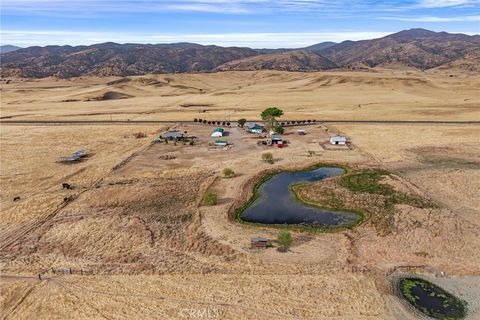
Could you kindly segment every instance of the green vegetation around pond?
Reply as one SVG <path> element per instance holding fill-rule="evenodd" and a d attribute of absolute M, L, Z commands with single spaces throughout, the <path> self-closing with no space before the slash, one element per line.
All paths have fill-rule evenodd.
<path fill-rule="evenodd" d="M 340 180 L 340 185 L 354 192 L 365 192 L 386 195 L 392 194 L 394 190 L 389 186 L 380 183 L 380 182 L 384 176 L 388 175 L 388 172 L 381 170 L 364 170 L 360 171 L 357 171 L 347 175 L 342 176 Z"/>
<path fill-rule="evenodd" d="M 346 168 L 347 173 L 340 176 L 313 184 L 299 184 L 291 186 L 298 199 L 306 203 L 331 210 L 338 210 L 343 211 L 356 212 L 365 218 L 365 222 L 374 227 L 380 235 L 385 235 L 395 231 L 395 214 L 399 208 L 395 208 L 396 205 L 403 204 L 419 208 L 431 208 L 435 207 L 433 203 L 427 199 L 416 193 L 408 191 L 408 187 L 398 178 L 387 171 L 378 169 L 362 169 L 350 170 Z M 417 226 L 421 226 L 422 222 L 420 220 L 415 222 Z M 394 187 L 397 183 L 401 189 Z"/>
<path fill-rule="evenodd" d="M 407 194 L 396 191 L 394 188 L 381 182 L 384 178 L 390 175 L 389 171 L 368 169 L 369 170 L 362 170 L 353 172 L 340 178 L 340 185 L 345 188 L 353 192 L 362 192 L 381 195 L 385 197 L 385 203 L 386 207 L 390 208 L 397 204 L 406 204 L 421 208 L 433 207 L 433 204 L 420 196 L 412 194 Z"/>

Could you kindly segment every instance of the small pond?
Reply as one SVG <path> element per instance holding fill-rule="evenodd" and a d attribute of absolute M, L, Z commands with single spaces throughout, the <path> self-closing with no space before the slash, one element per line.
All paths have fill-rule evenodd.
<path fill-rule="evenodd" d="M 240 214 L 240 219 L 247 222 L 266 224 L 274 224 L 301 225 L 311 227 L 351 227 L 357 224 L 362 218 L 359 214 L 345 211 L 334 211 L 326 210 L 300 202 L 291 189 L 292 184 L 313 182 L 321 180 L 327 177 L 338 176 L 345 172 L 343 168 L 325 167 L 321 167 L 308 171 L 287 171 L 276 174 L 258 187 L 258 197 L 245 209 Z"/>
<path fill-rule="evenodd" d="M 448 319 L 452 320 L 459 319 L 463 319 L 466 315 L 466 311 L 465 302 L 459 299 L 437 286 L 425 280 L 417 278 L 405 278 L 400 280 L 398 284 L 400 292 L 403 298 L 408 301 L 411 305 L 424 314 L 435 319 Z"/>

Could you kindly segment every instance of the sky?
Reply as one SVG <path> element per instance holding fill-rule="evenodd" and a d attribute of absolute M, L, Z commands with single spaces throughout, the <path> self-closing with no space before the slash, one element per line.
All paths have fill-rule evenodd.
<path fill-rule="evenodd" d="M 24 47 L 36 45 L 85 45 L 104 42 L 133 43 L 158 43 L 191 42 L 208 45 L 235 46 L 259 48 L 298 48 L 325 41 L 335 41 L 371 39 L 410 28 L 424 28 L 429 30 L 471 34 L 480 34 L 480 0 L 408 0 L 404 1 L 350 0 L 203 0 L 40 0 L 1 0 L 0 43 Z"/>

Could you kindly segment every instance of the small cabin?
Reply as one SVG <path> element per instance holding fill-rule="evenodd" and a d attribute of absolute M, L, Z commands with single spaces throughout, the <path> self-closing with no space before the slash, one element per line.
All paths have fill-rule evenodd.
<path fill-rule="evenodd" d="M 251 133 L 262 134 L 264 131 L 264 127 L 258 124 L 254 123 L 254 124 L 249 125 L 246 130 L 247 132 Z"/>
<path fill-rule="evenodd" d="M 184 134 L 182 132 L 178 131 L 169 131 L 165 133 L 164 133 L 162 137 L 167 140 L 181 140 L 184 138 Z"/>
<path fill-rule="evenodd" d="M 267 239 L 262 237 L 252 237 L 251 240 L 251 248 L 254 249 L 262 248 L 263 249 L 268 247 L 271 246 L 271 242 Z"/>
<path fill-rule="evenodd" d="M 215 128 L 212 133 L 211 136 L 212 137 L 223 137 L 224 133 L 224 129 L 222 128 Z"/>
<path fill-rule="evenodd" d="M 347 141 L 346 137 L 340 136 L 334 136 L 330 138 L 330 144 L 335 145 L 344 145 L 348 142 Z"/>

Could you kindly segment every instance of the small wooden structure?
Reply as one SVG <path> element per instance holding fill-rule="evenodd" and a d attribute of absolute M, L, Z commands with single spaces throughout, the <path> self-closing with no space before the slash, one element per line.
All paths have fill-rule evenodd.
<path fill-rule="evenodd" d="M 264 249 L 270 246 L 271 246 L 271 242 L 267 239 L 262 237 L 252 237 L 251 240 L 251 248 L 254 249 Z"/>

